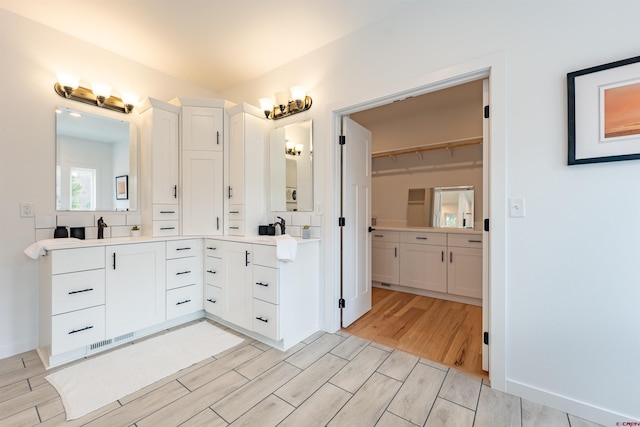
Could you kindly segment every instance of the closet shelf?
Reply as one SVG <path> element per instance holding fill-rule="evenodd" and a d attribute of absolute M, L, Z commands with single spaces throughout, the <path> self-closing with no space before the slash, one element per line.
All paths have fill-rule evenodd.
<path fill-rule="evenodd" d="M 421 152 L 443 149 L 448 149 L 451 156 L 451 149 L 461 147 L 482 144 L 483 140 L 482 136 L 474 137 L 448 141 L 441 142 L 412 147 L 409 147 L 400 149 L 388 150 L 375 152 L 371 154 L 372 159 L 384 157 L 393 157 L 406 154 L 417 154 L 422 158 Z"/>

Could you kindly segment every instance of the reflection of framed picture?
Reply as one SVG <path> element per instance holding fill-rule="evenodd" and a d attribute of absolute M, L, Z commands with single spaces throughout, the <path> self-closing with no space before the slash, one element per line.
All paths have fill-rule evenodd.
<path fill-rule="evenodd" d="M 119 200 L 127 200 L 128 198 L 128 175 L 122 175 L 124 176 L 120 176 L 116 177 L 116 199 Z"/>
<path fill-rule="evenodd" d="M 640 57 L 635 57 L 573 72 L 567 74 L 568 102 L 568 165 L 626 160 L 640 159 Z"/>

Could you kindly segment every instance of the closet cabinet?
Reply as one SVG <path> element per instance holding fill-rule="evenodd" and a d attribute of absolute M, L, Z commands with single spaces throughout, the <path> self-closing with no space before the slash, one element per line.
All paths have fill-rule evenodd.
<path fill-rule="evenodd" d="M 226 189 L 228 200 L 228 234 L 234 236 L 257 235 L 258 231 L 258 225 L 266 223 L 266 208 L 267 158 L 266 154 L 267 136 L 266 122 L 263 112 L 256 108 L 247 104 L 240 104 L 229 109 L 229 182 Z"/>
<path fill-rule="evenodd" d="M 399 232 L 395 231 L 376 231 L 372 235 L 372 280 L 379 282 L 391 284 L 399 284 L 400 259 L 399 258 Z"/>
<path fill-rule="evenodd" d="M 149 98 L 140 107 L 141 114 L 140 139 L 141 160 L 140 167 L 141 211 L 144 234 L 154 236 L 173 236 L 179 234 L 179 120 L 180 108 L 173 105 Z"/>
<path fill-rule="evenodd" d="M 447 292 L 447 266 L 445 262 L 446 244 L 446 234 L 419 232 L 402 232 L 400 238 L 400 285 L 440 292 Z"/>

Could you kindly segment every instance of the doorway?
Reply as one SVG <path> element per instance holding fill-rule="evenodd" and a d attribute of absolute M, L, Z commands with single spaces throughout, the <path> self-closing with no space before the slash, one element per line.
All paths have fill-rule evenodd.
<path fill-rule="evenodd" d="M 349 115 L 355 122 L 364 125 L 367 129 L 369 128 L 367 120 L 377 120 L 382 123 L 392 120 L 395 114 L 405 117 L 410 113 L 417 122 L 407 124 L 406 122 L 402 125 L 407 129 L 409 129 L 409 133 L 421 134 L 422 141 L 416 142 L 407 137 L 407 134 L 402 135 L 402 130 L 396 126 L 394 130 L 390 132 L 380 131 L 374 133 L 373 140 L 379 135 L 383 135 L 384 142 L 373 148 L 373 151 L 384 151 L 391 154 L 388 160 L 397 166 L 395 171 L 396 175 L 398 169 L 402 169 L 399 174 L 403 175 L 401 181 L 404 180 L 403 185 L 394 184 L 392 179 L 387 181 L 385 193 L 389 194 L 394 193 L 393 196 L 397 200 L 388 200 L 383 203 L 376 202 L 376 193 L 381 193 L 375 191 L 375 167 L 373 172 L 374 182 L 372 185 L 372 190 L 373 196 L 369 199 L 379 206 L 383 205 L 387 210 L 396 211 L 392 214 L 387 213 L 379 217 L 372 220 L 379 219 L 385 222 L 382 226 L 388 228 L 399 227 L 397 228 L 407 227 L 406 202 L 407 191 L 413 185 L 411 181 L 414 180 L 417 187 L 424 187 L 424 181 L 429 179 L 419 175 L 425 171 L 420 172 L 420 168 L 424 166 L 423 157 L 421 153 L 423 147 L 437 146 L 439 147 L 433 149 L 446 149 L 451 157 L 453 157 L 452 148 L 454 144 L 441 144 L 442 146 L 438 146 L 438 141 L 452 142 L 461 141 L 470 141 L 477 138 L 478 134 L 481 141 L 485 137 L 485 144 L 488 144 L 488 139 L 482 130 L 483 126 L 488 126 L 481 118 L 482 116 L 483 106 L 488 104 L 488 98 L 483 100 L 483 80 L 472 80 L 460 84 L 452 85 L 446 88 L 435 91 L 426 91 L 423 93 L 415 93 L 403 100 L 398 100 L 391 104 L 381 106 L 368 110 L 364 109 L 350 112 Z M 463 108 L 466 106 L 461 104 L 453 105 L 458 102 L 460 97 L 468 96 L 469 91 L 474 89 L 477 102 L 473 105 L 467 105 L 466 107 L 472 108 L 479 119 L 476 122 L 476 129 L 470 133 L 474 137 L 460 137 L 462 134 L 454 132 L 447 135 L 446 128 L 444 133 L 440 130 L 431 131 L 431 135 L 425 135 L 419 130 L 416 131 L 425 120 L 425 114 L 429 114 L 429 111 L 421 110 L 420 107 L 421 103 L 428 99 L 440 103 L 440 108 L 444 108 L 441 103 L 446 102 L 450 103 L 449 108 Z M 430 187 L 456 185 L 469 185 L 468 179 L 473 179 L 476 187 L 481 190 L 477 196 L 478 200 L 476 203 L 477 208 L 476 213 L 477 219 L 472 228 L 478 230 L 482 229 L 483 225 L 483 218 L 488 218 L 488 209 L 482 205 L 488 200 L 488 196 L 483 195 L 489 191 L 487 178 L 488 174 L 483 169 L 487 168 L 488 159 L 485 155 L 489 151 L 482 148 L 474 147 L 476 148 L 464 149 L 473 151 L 477 157 L 479 152 L 480 171 L 477 167 L 473 178 L 456 176 L 456 170 L 450 171 L 448 176 L 442 169 L 448 169 L 446 165 L 430 165 L 432 175 L 436 177 L 436 182 L 425 186 Z M 397 310 L 406 311 L 402 306 L 402 301 L 410 301 L 418 306 L 440 307 L 437 297 L 435 300 L 424 297 L 424 293 L 417 292 L 421 297 L 416 296 L 412 289 L 400 286 L 392 291 L 385 289 L 373 290 L 374 308 L 367 316 L 367 323 L 371 323 L 371 313 L 378 312 L 380 316 L 390 316 L 388 309 L 395 306 Z M 477 309 L 475 314 L 469 314 L 469 317 L 476 317 L 475 325 L 471 322 L 467 322 L 463 329 L 467 330 L 469 334 L 475 334 L 474 341 L 481 346 L 481 331 L 488 331 L 488 300 L 484 299 L 485 321 L 485 325 L 477 325 L 483 321 L 478 321 Z M 361 311 L 358 313 L 349 312 L 348 317 L 343 313 L 347 310 L 342 311 L 343 320 L 346 318 L 351 319 L 345 324 L 349 324 L 354 320 L 358 318 L 362 313 L 363 307 L 367 312 L 371 307 L 371 292 L 369 292 L 369 306 L 361 301 L 358 305 Z M 396 157 L 396 153 L 404 148 L 413 147 L 421 147 L 414 154 L 413 150 L 407 150 L 401 154 L 418 155 L 414 162 L 410 161 L 400 162 Z M 464 298 L 462 302 L 458 301 L 453 303 L 458 305 L 454 311 L 458 313 L 472 313 L 475 309 L 470 305 L 464 305 Z M 365 269 L 369 268 L 369 271 L 362 272 L 359 276 L 363 278 L 370 277 L 370 261 L 365 263 L 358 263 L 361 267 Z M 455 130 L 459 132 L 461 128 L 465 128 L 464 123 L 448 123 L 444 127 L 455 127 Z M 488 249 L 483 256 L 486 260 L 482 269 L 486 272 L 485 276 L 488 276 Z M 385 300 L 387 309 L 376 307 L 376 300 L 380 301 Z M 436 307 L 435 312 L 444 310 L 451 314 L 451 302 L 445 302 L 450 305 L 445 309 Z M 395 328 L 404 329 L 405 334 L 409 326 L 405 323 L 401 323 Z M 410 293 L 401 295 L 393 295 L 394 291 L 406 291 Z M 484 289 L 485 298 L 488 296 L 488 283 L 485 282 Z M 444 336 L 452 331 L 440 330 L 439 334 Z M 365 251 L 370 257 L 370 252 L 371 243 L 369 238 L 368 246 L 369 250 Z M 415 331 L 408 334 L 417 337 L 421 335 Z M 373 217 L 378 216 L 375 207 L 372 213 Z M 456 144 L 454 149 L 461 150 L 460 145 Z M 349 168 L 350 162 L 343 166 L 343 169 Z M 381 344 L 389 345 L 389 342 L 381 342 Z M 407 350 L 406 346 L 397 348 Z M 453 337 L 445 338 L 454 341 Z M 431 115 L 437 116 L 432 110 Z M 435 117 L 436 121 L 443 119 Z M 425 317 L 435 316 L 430 314 Z M 364 286 L 358 285 L 358 287 L 364 288 Z M 367 161 L 372 162 L 370 157 Z M 380 129 L 385 129 L 383 125 Z M 402 208 L 398 205 L 402 203 Z M 480 271 L 478 275 L 483 275 Z M 450 364 L 456 365 L 452 361 Z M 369 231 L 373 230 L 370 226 Z M 453 333 L 458 334 L 457 330 Z M 428 358 L 429 356 L 420 355 Z M 433 106 L 424 108 L 433 108 Z M 472 341 L 470 338 L 466 341 Z M 477 123 L 480 124 L 478 129 Z M 489 246 L 486 244 L 485 249 Z M 344 320 L 342 325 L 345 326 Z M 427 100 L 426 104 L 430 104 Z M 457 300 L 454 296 L 453 300 Z M 488 362 L 486 368 L 488 370 Z M 455 181 L 461 179 L 462 181 Z"/>

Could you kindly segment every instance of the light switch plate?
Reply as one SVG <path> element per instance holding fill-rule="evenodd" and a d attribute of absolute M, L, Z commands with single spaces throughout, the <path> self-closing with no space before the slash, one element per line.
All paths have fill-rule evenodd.
<path fill-rule="evenodd" d="M 509 198 L 509 216 L 514 218 L 525 217 L 525 200 L 522 196 L 518 198 Z"/>

